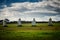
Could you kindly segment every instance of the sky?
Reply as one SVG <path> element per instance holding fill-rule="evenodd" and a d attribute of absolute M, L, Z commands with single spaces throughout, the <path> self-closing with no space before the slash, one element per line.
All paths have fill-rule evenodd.
<path fill-rule="evenodd" d="M 48 21 L 50 17 L 51 18 L 52 18 L 53 21 L 60 21 L 60 0 L 0 0 L 0 20 L 7 18 L 8 19 L 11 21 L 16 21 L 20 18 L 22 19 L 20 20 L 27 21 L 32 21 L 34 17 L 36 20 L 37 21 Z"/>

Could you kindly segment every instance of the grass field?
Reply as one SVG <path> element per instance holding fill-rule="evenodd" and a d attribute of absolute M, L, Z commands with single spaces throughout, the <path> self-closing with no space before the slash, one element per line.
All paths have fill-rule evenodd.
<path fill-rule="evenodd" d="M 37 23 L 35 27 L 31 27 L 33 26 L 29 23 L 28 24 L 26 23 L 27 24 L 22 24 L 22 27 L 18 27 L 17 24 L 8 24 L 8 27 L 2 27 L 2 25 L 0 25 L 0 40 L 60 40 L 60 23 L 53 23 L 53 26 L 48 26 L 48 23 Z"/>

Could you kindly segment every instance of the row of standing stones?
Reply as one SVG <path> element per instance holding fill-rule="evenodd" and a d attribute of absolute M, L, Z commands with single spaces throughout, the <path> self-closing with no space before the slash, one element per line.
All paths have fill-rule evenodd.
<path fill-rule="evenodd" d="M 48 24 L 48 26 L 53 26 L 52 21 L 52 19 L 50 17 Z M 7 20 L 3 20 L 3 27 L 8 27 L 6 21 Z M 21 27 L 22 26 L 21 19 L 19 19 L 18 22 L 18 27 Z M 36 26 L 36 22 L 34 17 L 33 19 L 32 24 L 32 26 Z"/>

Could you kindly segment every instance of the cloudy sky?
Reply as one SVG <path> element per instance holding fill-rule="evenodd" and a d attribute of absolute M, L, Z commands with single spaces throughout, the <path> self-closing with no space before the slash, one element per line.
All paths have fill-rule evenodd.
<path fill-rule="evenodd" d="M 0 20 L 6 18 L 7 18 L 11 21 L 14 21 L 15 19 L 15 21 L 19 19 L 20 18 L 22 19 L 20 20 L 28 21 L 32 21 L 33 17 L 34 19 L 35 17 L 36 21 L 48 21 L 49 18 L 52 18 L 53 21 L 60 21 L 60 0 L 0 0 Z"/>

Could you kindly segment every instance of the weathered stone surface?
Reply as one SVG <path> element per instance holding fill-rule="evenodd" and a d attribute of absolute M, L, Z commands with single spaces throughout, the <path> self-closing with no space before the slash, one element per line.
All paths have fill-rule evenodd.
<path fill-rule="evenodd" d="M 18 26 L 22 26 L 21 21 L 21 19 L 19 19 L 18 22 Z"/>
<path fill-rule="evenodd" d="M 32 24 L 32 26 L 36 26 L 36 22 L 34 17 L 33 19 Z"/>
<path fill-rule="evenodd" d="M 50 17 L 48 24 L 48 26 L 53 26 L 52 21 L 52 19 Z"/>
<path fill-rule="evenodd" d="M 6 21 L 7 20 L 3 20 L 3 27 L 8 27 Z"/>

